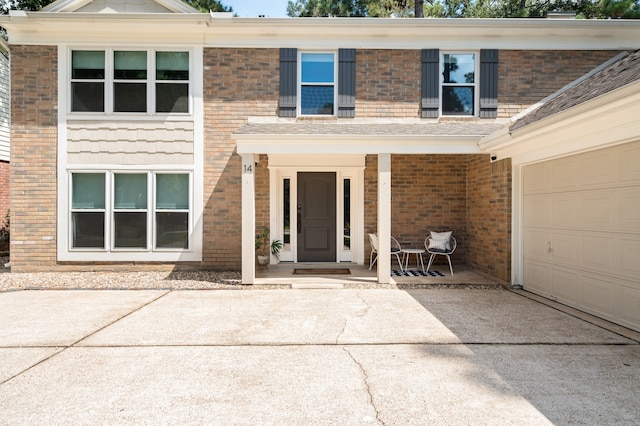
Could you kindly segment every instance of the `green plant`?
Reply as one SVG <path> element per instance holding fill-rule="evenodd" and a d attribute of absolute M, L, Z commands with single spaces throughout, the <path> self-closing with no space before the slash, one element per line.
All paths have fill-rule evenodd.
<path fill-rule="evenodd" d="M 7 212 L 4 219 L 0 224 L 0 238 L 6 238 L 8 240 L 10 236 L 10 213 L 8 210 Z"/>
<path fill-rule="evenodd" d="M 273 240 L 269 245 L 269 228 L 264 227 L 260 233 L 255 235 L 255 248 L 256 252 L 262 251 L 266 256 L 267 252 L 267 248 L 269 248 L 271 254 L 277 258 L 279 258 L 281 251 L 283 247 L 283 243 L 279 240 Z"/>

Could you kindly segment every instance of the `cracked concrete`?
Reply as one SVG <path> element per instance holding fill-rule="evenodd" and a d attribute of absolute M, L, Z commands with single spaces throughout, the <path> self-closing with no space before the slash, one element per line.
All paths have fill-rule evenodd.
<path fill-rule="evenodd" d="M 185 291 L 31 291 L 0 293 L 0 424 L 129 424 L 152 423 L 369 425 L 374 424 L 589 424 L 612 425 L 636 424 L 640 414 L 636 390 L 640 379 L 640 339 L 623 336 L 618 329 L 611 330 L 505 290 L 353 290 Z"/>
<path fill-rule="evenodd" d="M 376 419 L 378 423 L 382 425 L 386 425 L 384 421 L 380 417 L 380 413 L 376 406 L 373 395 L 371 391 L 368 379 L 368 375 L 365 369 L 362 365 L 346 347 L 342 349 L 349 355 L 349 356 L 358 367 L 362 373 L 364 386 L 365 386 L 367 394 L 369 395 L 369 399 L 371 406 L 374 410 L 376 414 Z"/>

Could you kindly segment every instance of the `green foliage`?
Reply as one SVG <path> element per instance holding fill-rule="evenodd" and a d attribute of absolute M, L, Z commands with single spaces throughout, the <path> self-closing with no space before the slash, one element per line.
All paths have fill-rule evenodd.
<path fill-rule="evenodd" d="M 578 18 L 595 19 L 640 18 L 640 0 L 425 0 L 423 7 L 423 17 L 454 18 L 512 18 L 525 17 L 534 18 L 543 17 L 549 12 L 571 11 L 576 13 Z M 292 17 L 327 16 L 339 16 L 350 17 L 354 16 L 377 17 L 415 17 L 415 0 L 343 0 L 335 2 L 328 0 L 297 0 L 288 2 L 287 14 Z"/>
<path fill-rule="evenodd" d="M 255 235 L 255 251 L 258 252 L 262 249 L 264 249 L 263 251 L 266 255 L 266 249 L 268 248 L 272 255 L 278 258 L 283 247 L 283 243 L 279 240 L 274 240 L 269 243 L 269 228 L 264 227 L 260 233 Z"/>
<path fill-rule="evenodd" d="M 233 12 L 232 8 L 224 5 L 218 0 L 182 0 L 187 4 L 201 12 L 205 12 L 205 13 L 210 11 L 215 12 Z"/>
<path fill-rule="evenodd" d="M 3 220 L 0 220 L 0 238 L 9 237 L 10 235 L 10 211 L 7 211 L 7 212 Z"/>

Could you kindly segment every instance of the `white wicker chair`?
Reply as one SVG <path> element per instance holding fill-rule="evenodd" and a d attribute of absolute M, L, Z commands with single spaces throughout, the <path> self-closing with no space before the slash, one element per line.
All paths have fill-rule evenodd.
<path fill-rule="evenodd" d="M 370 262 L 369 270 L 371 270 L 373 266 L 377 260 L 379 247 L 378 244 L 378 238 L 377 234 L 372 234 L 368 234 L 371 247 Z M 395 256 L 398 262 L 401 272 L 404 272 L 403 263 L 400 256 L 401 256 L 402 248 L 399 242 L 393 237 L 391 237 L 391 257 Z"/>
<path fill-rule="evenodd" d="M 453 277 L 453 270 L 450 255 L 453 254 L 457 246 L 457 242 L 455 238 L 451 235 L 448 239 L 442 240 L 434 240 L 431 234 L 425 238 L 424 245 L 426 250 L 430 255 L 426 272 L 428 272 L 430 268 L 435 257 L 438 255 L 446 256 L 449 264 L 451 274 Z"/>

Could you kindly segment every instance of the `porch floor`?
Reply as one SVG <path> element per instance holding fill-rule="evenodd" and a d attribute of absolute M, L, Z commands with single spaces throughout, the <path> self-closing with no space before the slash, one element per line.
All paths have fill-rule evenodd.
<path fill-rule="evenodd" d="M 376 267 L 369 271 L 368 265 L 361 265 L 350 263 L 293 263 L 283 262 L 276 265 L 258 268 L 256 274 L 255 285 L 280 285 L 292 288 L 349 288 L 356 287 L 360 288 L 375 287 L 461 287 L 496 288 L 504 286 L 498 281 L 463 265 L 454 265 L 454 276 L 449 273 L 448 265 L 437 265 L 430 269 L 441 272 L 443 276 L 431 276 L 391 277 L 391 284 L 378 284 Z M 321 274 L 305 275 L 294 275 L 294 269 L 349 269 L 350 275 L 325 275 Z M 392 269 L 398 269 L 396 265 L 392 265 Z"/>

